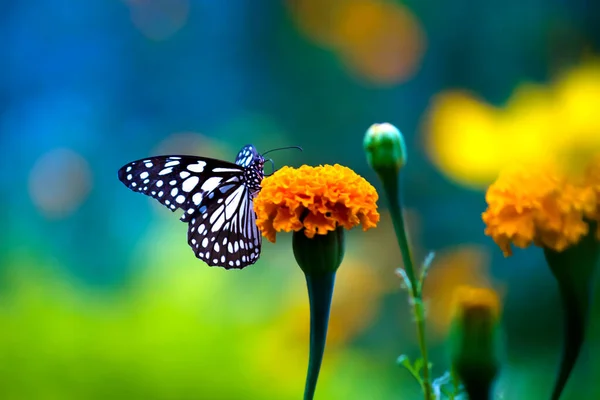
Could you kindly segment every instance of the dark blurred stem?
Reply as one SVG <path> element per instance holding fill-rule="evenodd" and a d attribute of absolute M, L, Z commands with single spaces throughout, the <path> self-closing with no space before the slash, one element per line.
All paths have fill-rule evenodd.
<path fill-rule="evenodd" d="M 559 399 L 565 387 L 579 355 L 584 339 L 587 316 L 586 318 L 587 307 L 582 307 L 581 297 L 586 295 L 579 290 L 575 290 L 572 285 L 559 282 L 564 312 L 564 345 L 560 368 L 551 398 L 553 400 Z"/>
<path fill-rule="evenodd" d="M 550 249 L 544 249 L 545 258 L 551 270 L 557 281 L 563 305 L 564 314 L 563 319 L 564 331 L 563 350 L 562 357 L 551 399 L 555 400 L 559 399 L 566 385 L 576 363 L 585 339 L 585 333 L 589 319 L 589 312 L 593 291 L 594 279 L 600 259 L 600 243 L 596 238 L 597 223 L 593 221 L 587 221 L 589 225 L 589 232 L 576 244 L 561 252 L 554 251 Z"/>
<path fill-rule="evenodd" d="M 491 388 L 489 382 L 464 382 L 465 387 L 465 391 L 467 392 L 469 400 L 491 400 Z"/>
<path fill-rule="evenodd" d="M 420 285 L 416 278 L 404 220 L 402 210 L 401 199 L 399 195 L 399 181 L 397 173 L 389 172 L 380 175 L 388 201 L 392 220 L 395 232 L 401 252 L 405 272 L 407 277 L 410 282 L 410 294 L 417 330 L 417 334 L 420 350 L 424 365 L 423 374 L 424 400 L 430 400 L 432 397 L 432 388 L 430 380 L 430 375 L 425 330 L 425 314 L 420 291 Z"/>
<path fill-rule="evenodd" d="M 309 362 L 304 395 L 304 400 L 312 400 L 314 396 L 317 384 L 319 374 L 323 358 L 326 341 L 331 302 L 334 288 L 335 278 L 335 272 L 323 274 L 313 275 L 305 274 L 309 296 L 310 310 L 310 339 Z"/>

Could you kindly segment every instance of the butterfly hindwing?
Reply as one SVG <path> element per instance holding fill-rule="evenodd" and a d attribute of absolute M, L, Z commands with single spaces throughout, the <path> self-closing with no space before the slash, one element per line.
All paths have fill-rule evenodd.
<path fill-rule="evenodd" d="M 222 266 L 227 269 L 234 268 L 242 268 L 256 262 L 260 254 L 261 244 L 261 235 L 256 223 L 256 216 L 253 209 L 252 199 L 248 192 L 248 188 L 243 185 L 238 186 L 227 184 L 223 184 L 211 193 L 204 199 L 198 212 L 192 216 L 188 231 L 188 242 L 197 257 L 212 265 Z"/>

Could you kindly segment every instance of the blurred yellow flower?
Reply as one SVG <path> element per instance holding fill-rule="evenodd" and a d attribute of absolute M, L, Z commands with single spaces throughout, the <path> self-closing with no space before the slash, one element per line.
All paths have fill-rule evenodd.
<path fill-rule="evenodd" d="M 324 235 L 340 226 L 349 229 L 362 223 L 363 231 L 375 227 L 380 218 L 376 203 L 378 195 L 373 186 L 349 168 L 337 164 L 314 167 L 304 166 L 298 168 L 284 167 L 262 181 L 262 189 L 254 200 L 254 209 L 257 215 L 257 224 L 263 235 L 273 243 L 276 239 L 276 232 L 304 230 L 307 237 L 312 238 L 316 234 Z"/>
<path fill-rule="evenodd" d="M 498 295 L 493 289 L 476 287 L 464 285 L 465 286 L 460 286 L 455 289 L 453 303 L 453 314 L 458 318 L 465 313 L 469 313 L 473 310 L 485 310 L 493 316 L 497 318 L 500 313 L 500 300 Z"/>
<path fill-rule="evenodd" d="M 600 124 L 595 105 L 600 103 L 600 63 L 593 62 L 566 72 L 550 85 L 542 86 L 525 83 L 519 86 L 503 107 L 494 107 L 470 94 L 458 91 L 443 92 L 434 99 L 426 120 L 427 132 L 426 145 L 430 158 L 447 177 L 463 185 L 478 188 L 488 186 L 503 168 L 516 163 L 527 162 L 538 164 L 559 161 L 579 167 L 580 160 L 585 159 L 600 149 Z"/>
<path fill-rule="evenodd" d="M 532 243 L 539 246 L 561 251 L 578 242 L 589 230 L 586 219 L 598 218 L 598 202 L 600 177 L 598 163 L 592 162 L 582 180 L 582 174 L 577 175 L 569 174 L 555 166 L 541 165 L 536 167 L 514 166 L 503 171 L 498 178 L 488 189 L 485 197 L 489 208 L 481 215 L 486 225 L 485 234 L 491 236 L 502 250 L 506 257 L 512 254 L 511 244 L 524 249 Z"/>
<path fill-rule="evenodd" d="M 423 298 L 427 300 L 426 307 L 429 325 L 432 329 L 433 339 L 438 340 L 446 337 L 452 319 L 453 301 L 457 287 L 464 286 L 491 287 L 493 283 L 489 271 L 489 252 L 483 246 L 469 245 L 461 245 L 461 246 L 444 250 L 437 253 L 429 272 L 424 287 Z"/>
<path fill-rule="evenodd" d="M 331 308 L 331 316 L 328 328 L 327 343 L 328 349 L 343 349 L 350 341 L 369 329 L 377 318 L 385 295 L 397 289 L 394 281 L 389 279 L 389 274 L 384 275 L 366 261 L 354 258 L 349 258 L 344 261 L 343 272 L 337 275 L 335 293 L 333 297 Z M 287 296 L 282 301 L 283 309 L 281 315 L 282 322 L 278 326 L 278 336 L 285 338 L 286 346 L 297 345 L 304 350 L 308 344 L 309 334 L 309 306 L 306 300 L 306 291 L 301 281 L 297 281 L 290 287 L 286 288 Z"/>

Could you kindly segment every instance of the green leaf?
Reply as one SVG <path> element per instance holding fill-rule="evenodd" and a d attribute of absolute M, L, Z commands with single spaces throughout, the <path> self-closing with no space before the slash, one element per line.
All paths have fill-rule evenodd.
<path fill-rule="evenodd" d="M 416 380 L 423 389 L 424 383 L 421 377 L 420 372 L 423 363 L 422 359 L 416 360 L 414 366 L 411 362 L 408 356 L 404 355 L 400 355 L 397 360 L 397 364 L 406 368 Z M 420 361 L 420 366 L 419 364 Z"/>
<path fill-rule="evenodd" d="M 435 253 L 430 251 L 422 263 L 420 276 L 418 282 L 418 293 L 421 294 L 423 290 L 424 284 L 431 265 L 435 257 Z"/>

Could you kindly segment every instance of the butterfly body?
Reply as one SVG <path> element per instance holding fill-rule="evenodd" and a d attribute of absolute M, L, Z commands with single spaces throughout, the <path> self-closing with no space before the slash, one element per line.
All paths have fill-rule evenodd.
<path fill-rule="evenodd" d="M 260 190 L 260 185 L 264 175 L 264 166 L 265 160 L 252 145 L 247 145 L 240 150 L 234 163 L 204 157 L 188 156 L 158 156 L 131 162 L 123 166 L 118 173 L 119 180 L 132 190 L 151 196 L 173 211 L 180 209 L 184 211 L 180 221 L 188 223 L 188 242 L 197 257 L 211 266 L 241 269 L 256 262 L 260 255 L 261 245 L 261 235 L 255 222 L 256 218 L 253 208 L 253 199 Z"/>

